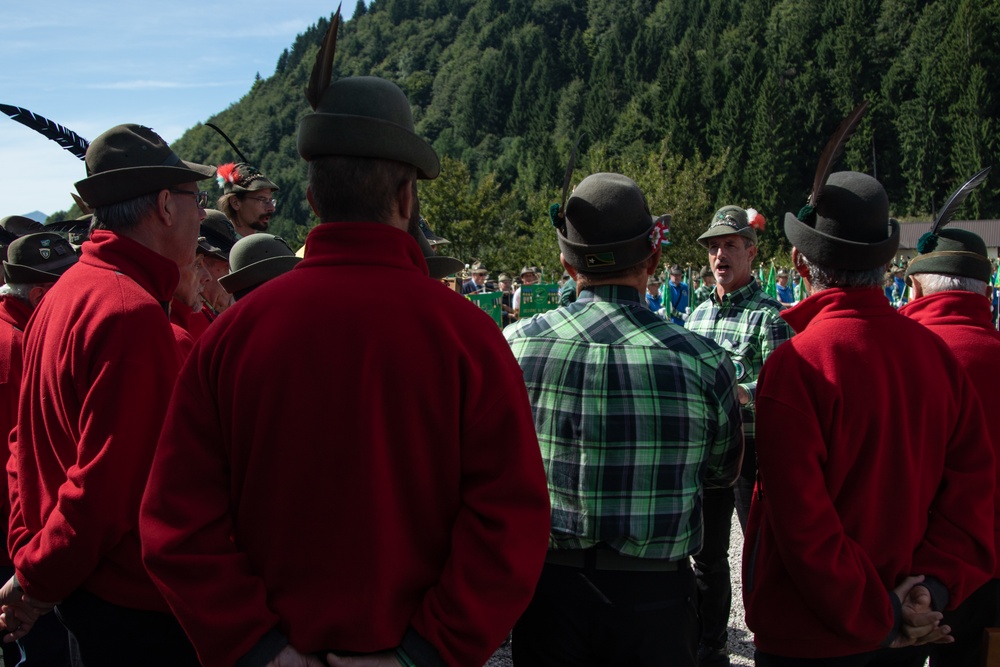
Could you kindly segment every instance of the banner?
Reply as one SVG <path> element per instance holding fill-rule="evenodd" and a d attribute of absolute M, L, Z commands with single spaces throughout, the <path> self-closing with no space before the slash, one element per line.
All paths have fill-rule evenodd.
<path fill-rule="evenodd" d="M 522 285 L 519 315 L 520 319 L 530 318 L 531 316 L 559 308 L 559 286 L 555 284 L 536 284 L 534 285 Z"/>
<path fill-rule="evenodd" d="M 502 326 L 501 321 L 502 312 L 501 303 L 504 292 L 498 291 L 496 292 L 477 294 L 470 294 L 466 297 L 483 310 L 494 319 L 498 326 Z"/>

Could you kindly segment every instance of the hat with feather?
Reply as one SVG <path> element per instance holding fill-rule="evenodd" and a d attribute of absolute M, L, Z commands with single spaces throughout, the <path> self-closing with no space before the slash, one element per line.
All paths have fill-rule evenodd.
<path fill-rule="evenodd" d="M 886 264 L 892 259 L 899 245 L 900 229 L 898 222 L 890 218 L 888 197 L 882 185 L 873 177 L 857 172 L 831 172 L 845 145 L 859 123 L 867 107 L 867 102 L 863 102 L 841 123 L 821 155 L 809 201 L 797 215 L 785 213 L 785 235 L 792 244 L 812 261 L 825 267 L 846 270 L 869 270 Z"/>
<path fill-rule="evenodd" d="M 181 160 L 163 139 L 150 128 L 135 124 L 123 124 L 112 128 L 88 144 L 85 158 L 87 177 L 74 185 L 84 201 L 94 208 L 125 201 L 185 183 L 192 183 L 214 176 L 214 167 Z"/>
<path fill-rule="evenodd" d="M 439 158 L 431 145 L 415 133 L 411 107 L 405 95 L 397 85 L 387 80 L 372 76 L 347 77 L 332 83 L 332 67 L 341 12 L 338 8 L 319 51 L 306 91 L 306 97 L 314 111 L 304 116 L 299 125 L 297 144 L 300 155 L 308 161 L 327 156 L 350 156 L 398 161 L 415 167 L 419 178 L 428 179 L 436 178 L 440 170 Z"/>
<path fill-rule="evenodd" d="M 217 167 L 216 178 L 224 194 L 243 193 L 265 189 L 280 190 L 278 186 L 266 177 L 259 169 L 245 162 L 224 164 Z"/>
<path fill-rule="evenodd" d="M 989 282 L 992 275 L 992 265 L 988 256 L 986 245 L 982 238 L 974 233 L 966 230 L 945 228 L 970 193 L 986 180 L 991 167 L 986 167 L 971 178 L 953 193 L 933 224 L 930 231 L 921 236 L 917 245 L 918 255 L 910 260 L 905 275 L 907 285 L 912 284 L 911 275 L 929 273 L 966 277 Z"/>

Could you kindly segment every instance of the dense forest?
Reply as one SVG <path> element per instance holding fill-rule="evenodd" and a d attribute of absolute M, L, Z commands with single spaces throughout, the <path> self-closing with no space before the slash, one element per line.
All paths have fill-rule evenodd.
<path fill-rule="evenodd" d="M 786 258 L 788 249 L 781 230 L 785 211 L 798 211 L 808 194 L 818 153 L 839 122 L 864 97 L 871 107 L 839 166 L 874 174 L 888 189 L 895 218 L 927 220 L 956 186 L 998 156 L 1000 99 L 1000 4 L 993 0 L 466 0 L 361 0 L 343 13 L 334 77 L 373 74 L 393 80 L 410 96 L 418 133 L 431 141 L 444 161 L 440 178 L 419 184 L 422 210 L 436 232 L 453 241 L 447 252 L 468 262 L 479 257 L 494 271 L 529 264 L 557 267 L 558 250 L 547 214 L 548 203 L 558 200 L 566 164 L 576 138 L 583 133 L 573 183 L 596 171 L 620 171 L 640 183 L 654 213 L 673 213 L 669 262 L 703 264 L 706 255 L 694 242 L 716 208 L 729 202 L 758 209 L 769 221 L 761 244 L 764 257 Z M 323 17 L 282 54 L 272 75 L 258 78 L 242 100 L 211 118 L 281 189 L 273 231 L 298 243 L 315 222 L 305 198 L 306 168 L 295 149 L 297 121 L 309 110 L 302 92 L 330 17 Z M 237 157 L 212 129 L 199 124 L 173 145 L 185 159 L 218 164 Z M 1000 174 L 995 174 L 959 211 L 960 218 L 1000 218 Z"/>

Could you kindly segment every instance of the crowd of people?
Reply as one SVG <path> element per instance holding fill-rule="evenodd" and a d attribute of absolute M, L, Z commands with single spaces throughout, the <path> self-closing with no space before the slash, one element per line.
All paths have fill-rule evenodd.
<path fill-rule="evenodd" d="M 667 216 L 651 216 L 643 191 L 624 174 L 590 173 L 551 214 L 565 272 L 558 308 L 522 318 L 521 293 L 541 278 L 538 266 L 499 276 L 504 329 L 464 296 L 485 291 L 491 272 L 479 263 L 451 289 L 439 279 L 459 272 L 463 262 L 443 255 L 421 215 L 416 181 L 438 176 L 439 156 L 414 130 L 409 102 L 398 86 L 378 77 L 330 78 L 331 44 L 318 56 L 296 145 L 308 168 L 308 201 L 322 221 L 308 235 L 302 256 L 267 231 L 279 187 L 251 164 L 212 166 L 183 161 L 152 129 L 134 124 L 114 126 L 91 143 L 77 192 L 89 208 L 89 239 L 76 248 L 63 236 L 10 217 L 0 299 L 0 427 L 11 433 L 6 459 L 6 581 L 0 589 L 5 665 L 480 666 L 509 635 L 515 665 L 728 665 L 727 635 L 732 595 L 742 594 L 760 666 L 838 665 L 977 665 L 982 629 L 999 624 L 996 422 L 984 415 L 983 396 L 1000 371 L 1000 339 L 990 315 L 990 261 L 981 238 L 940 223 L 902 274 L 911 301 L 897 310 L 885 296 L 883 276 L 899 245 L 883 186 L 867 174 L 825 173 L 807 206 L 784 222 L 803 299 L 779 270 L 777 299 L 754 278 L 758 236 L 747 209 L 725 205 L 698 236 L 708 261 L 693 287 L 673 265 L 660 292 Z M 728 554 L 733 513 L 745 535 L 741 591 L 731 591 Z M 224 190 L 213 211 L 197 183 L 217 177 Z M 407 283 L 411 295 L 387 308 L 375 297 Z"/>

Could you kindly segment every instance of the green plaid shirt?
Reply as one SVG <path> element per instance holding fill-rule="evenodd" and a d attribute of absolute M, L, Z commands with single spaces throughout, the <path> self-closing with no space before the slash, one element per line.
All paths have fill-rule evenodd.
<path fill-rule="evenodd" d="M 706 337 L 720 345 L 727 351 L 736 367 L 738 381 L 749 393 L 752 402 L 743 407 L 742 413 L 744 434 L 748 451 L 752 448 L 754 435 L 754 416 L 753 401 L 755 397 L 757 378 L 765 360 L 780 344 L 790 339 L 795 333 L 780 316 L 781 307 L 777 300 L 764 293 L 754 279 L 749 284 L 719 299 L 717 291 L 713 290 L 709 299 L 697 307 L 690 315 L 686 325 L 688 330 Z"/>
<path fill-rule="evenodd" d="M 509 326 L 504 333 L 523 370 L 548 481 L 552 512 L 551 548 L 580 549 L 603 543 L 628 556 L 678 560 L 698 552 L 702 543 L 702 487 L 727 486 L 735 481 L 743 451 L 733 364 L 718 346 L 661 319 L 650 311 L 635 288 L 621 286 L 601 286 L 582 292 L 575 303 Z"/>

